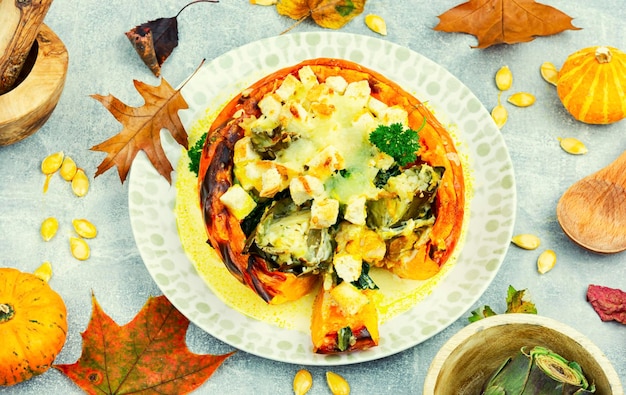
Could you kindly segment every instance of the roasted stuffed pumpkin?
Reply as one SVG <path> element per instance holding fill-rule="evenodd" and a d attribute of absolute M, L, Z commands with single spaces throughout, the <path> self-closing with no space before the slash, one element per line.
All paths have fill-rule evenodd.
<path fill-rule="evenodd" d="M 200 162 L 199 177 L 200 202 L 210 245 L 217 251 L 229 271 L 268 303 L 275 304 L 298 299 L 320 284 L 312 319 L 313 351 L 320 353 L 343 352 L 375 346 L 379 338 L 376 308 L 373 297 L 377 288 L 368 275 L 369 267 L 384 268 L 405 279 L 423 280 L 434 276 L 450 257 L 460 237 L 464 215 L 465 195 L 462 165 L 451 137 L 429 110 L 420 101 L 380 74 L 347 60 L 319 58 L 306 61 L 268 75 L 239 94 L 224 107 L 208 131 Z M 371 133 L 381 126 L 417 133 L 417 144 L 411 160 L 399 160 L 372 142 Z"/>

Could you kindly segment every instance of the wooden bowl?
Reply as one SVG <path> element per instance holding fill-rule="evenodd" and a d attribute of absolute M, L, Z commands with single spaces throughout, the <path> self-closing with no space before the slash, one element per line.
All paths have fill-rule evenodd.
<path fill-rule="evenodd" d="M 512 357 L 524 346 L 545 346 L 569 360 L 579 362 L 586 377 L 596 384 L 596 395 L 624 395 L 623 388 L 616 372 L 607 358 L 598 347 L 577 331 L 552 319 L 532 314 L 503 314 L 490 317 L 470 324 L 451 337 L 441 348 L 430 365 L 424 385 L 423 395 L 447 395 L 480 394 L 483 386 L 493 373 L 508 357 Z"/>
<path fill-rule="evenodd" d="M 47 120 L 56 106 L 63 90 L 68 66 L 68 54 L 65 46 L 56 34 L 46 25 L 42 24 L 25 65 L 19 78 L 12 90 L 0 95 L 0 146 L 12 144 L 21 140 L 35 133 Z"/>

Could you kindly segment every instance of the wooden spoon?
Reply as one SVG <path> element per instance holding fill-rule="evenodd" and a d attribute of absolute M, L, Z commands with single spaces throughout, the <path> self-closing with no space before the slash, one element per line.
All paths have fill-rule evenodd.
<path fill-rule="evenodd" d="M 626 250 L 626 151 L 610 165 L 588 176 L 573 184 L 563 195 L 560 199 L 557 206 L 557 218 L 564 232 L 575 242 L 584 248 L 595 252 L 608 254 L 620 252 Z"/>

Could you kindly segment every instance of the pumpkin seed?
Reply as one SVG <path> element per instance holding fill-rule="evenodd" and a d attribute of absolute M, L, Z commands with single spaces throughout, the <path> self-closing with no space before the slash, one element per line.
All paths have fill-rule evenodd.
<path fill-rule="evenodd" d="M 578 155 L 587 154 L 588 150 L 584 143 L 577 139 L 572 137 L 568 137 L 566 138 L 558 138 L 561 148 L 566 152 L 573 155 Z"/>
<path fill-rule="evenodd" d="M 73 159 L 68 156 L 66 156 L 63 160 L 59 172 L 62 178 L 68 182 L 72 180 L 75 175 L 77 171 L 77 167 L 76 164 Z"/>
<path fill-rule="evenodd" d="M 544 80 L 551 84 L 555 86 L 557 85 L 558 75 L 558 71 L 553 63 L 549 62 L 544 62 L 540 67 L 541 76 L 542 76 Z"/>
<path fill-rule="evenodd" d="M 513 77 L 511 72 L 508 66 L 502 66 L 496 73 L 495 77 L 495 81 L 497 88 L 501 91 L 505 91 L 509 89 L 512 85 Z"/>
<path fill-rule="evenodd" d="M 540 274 L 544 274 L 551 270 L 555 266 L 556 262 L 556 253 L 552 250 L 544 250 L 539 256 L 537 262 L 537 269 Z"/>
<path fill-rule="evenodd" d="M 265 6 L 268 6 L 276 4 L 279 1 L 277 0 L 250 0 L 250 3 L 253 4 Z"/>
<path fill-rule="evenodd" d="M 64 156 L 64 153 L 61 151 L 51 154 L 44 159 L 41 164 L 41 168 L 42 172 L 46 175 L 52 174 L 58 170 L 61 167 Z"/>
<path fill-rule="evenodd" d="M 78 235 L 84 238 L 90 239 L 96 237 L 97 233 L 96 227 L 89 221 L 85 219 L 74 219 L 72 222 L 74 229 Z"/>
<path fill-rule="evenodd" d="M 48 241 L 52 239 L 56 234 L 59 227 L 59 224 L 57 219 L 53 217 L 47 217 L 42 223 L 40 229 L 40 233 L 44 241 Z"/>
<path fill-rule="evenodd" d="M 70 237 L 70 250 L 73 256 L 77 259 L 83 261 L 88 259 L 90 255 L 90 247 L 84 239 L 76 237 Z"/>
<path fill-rule="evenodd" d="M 85 196 L 88 191 L 89 187 L 89 181 L 86 175 L 82 169 L 78 168 L 73 178 L 72 179 L 71 184 L 72 190 L 76 196 L 81 197 Z"/>
<path fill-rule="evenodd" d="M 347 381 L 341 376 L 331 371 L 327 371 L 326 374 L 327 383 L 330 390 L 333 395 L 348 395 L 350 392 L 350 387 Z"/>
<path fill-rule="evenodd" d="M 34 275 L 41 279 L 45 282 L 48 282 L 52 276 L 52 266 L 50 262 L 46 261 L 45 260 L 33 273 Z"/>
<path fill-rule="evenodd" d="M 526 92 L 518 92 L 513 94 L 508 98 L 508 102 L 516 106 L 521 107 L 527 107 L 535 103 L 535 96 L 530 93 Z"/>
<path fill-rule="evenodd" d="M 377 33 L 383 35 L 387 35 L 387 31 L 386 24 L 385 20 L 381 17 L 377 15 L 372 14 L 368 14 L 365 18 L 365 23 L 368 28 Z"/>
<path fill-rule="evenodd" d="M 512 242 L 517 246 L 524 249 L 529 250 L 533 250 L 539 247 L 541 243 L 539 237 L 532 234 L 519 234 L 512 237 Z"/>
<path fill-rule="evenodd" d="M 301 369 L 295 374 L 293 382 L 293 390 L 295 395 L 305 395 L 309 391 L 312 386 L 313 382 L 311 373 L 305 369 Z"/>

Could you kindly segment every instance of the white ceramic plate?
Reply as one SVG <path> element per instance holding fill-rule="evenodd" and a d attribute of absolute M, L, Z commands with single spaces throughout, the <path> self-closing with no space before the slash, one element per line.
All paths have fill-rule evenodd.
<path fill-rule="evenodd" d="M 459 152 L 466 155 L 471 166 L 473 196 L 469 208 L 469 225 L 457 262 L 424 301 L 381 325 L 380 345 L 367 351 L 327 356 L 312 354 L 310 334 L 277 327 L 248 317 L 230 308 L 213 293 L 198 274 L 182 248 L 174 213 L 176 189 L 158 174 L 144 155 L 138 155 L 132 166 L 129 184 L 129 208 L 134 237 L 147 269 L 164 294 L 192 322 L 213 336 L 241 350 L 273 360 L 310 365 L 335 365 L 362 362 L 391 355 L 425 341 L 455 321 L 473 305 L 493 279 L 502 262 L 509 245 L 514 223 L 516 196 L 512 164 L 505 143 L 487 111 L 469 89 L 442 67 L 412 50 L 377 38 L 334 32 L 316 32 L 284 35 L 253 42 L 229 52 L 204 65 L 186 84 L 182 90 L 191 110 L 179 112 L 187 130 L 198 120 L 206 116 L 207 109 L 215 111 L 224 101 L 268 73 L 310 58 L 333 57 L 351 60 L 381 73 L 429 104 L 444 125 L 450 125 L 456 135 Z M 182 151 L 171 138 L 164 138 L 164 148 L 175 167 Z"/>

